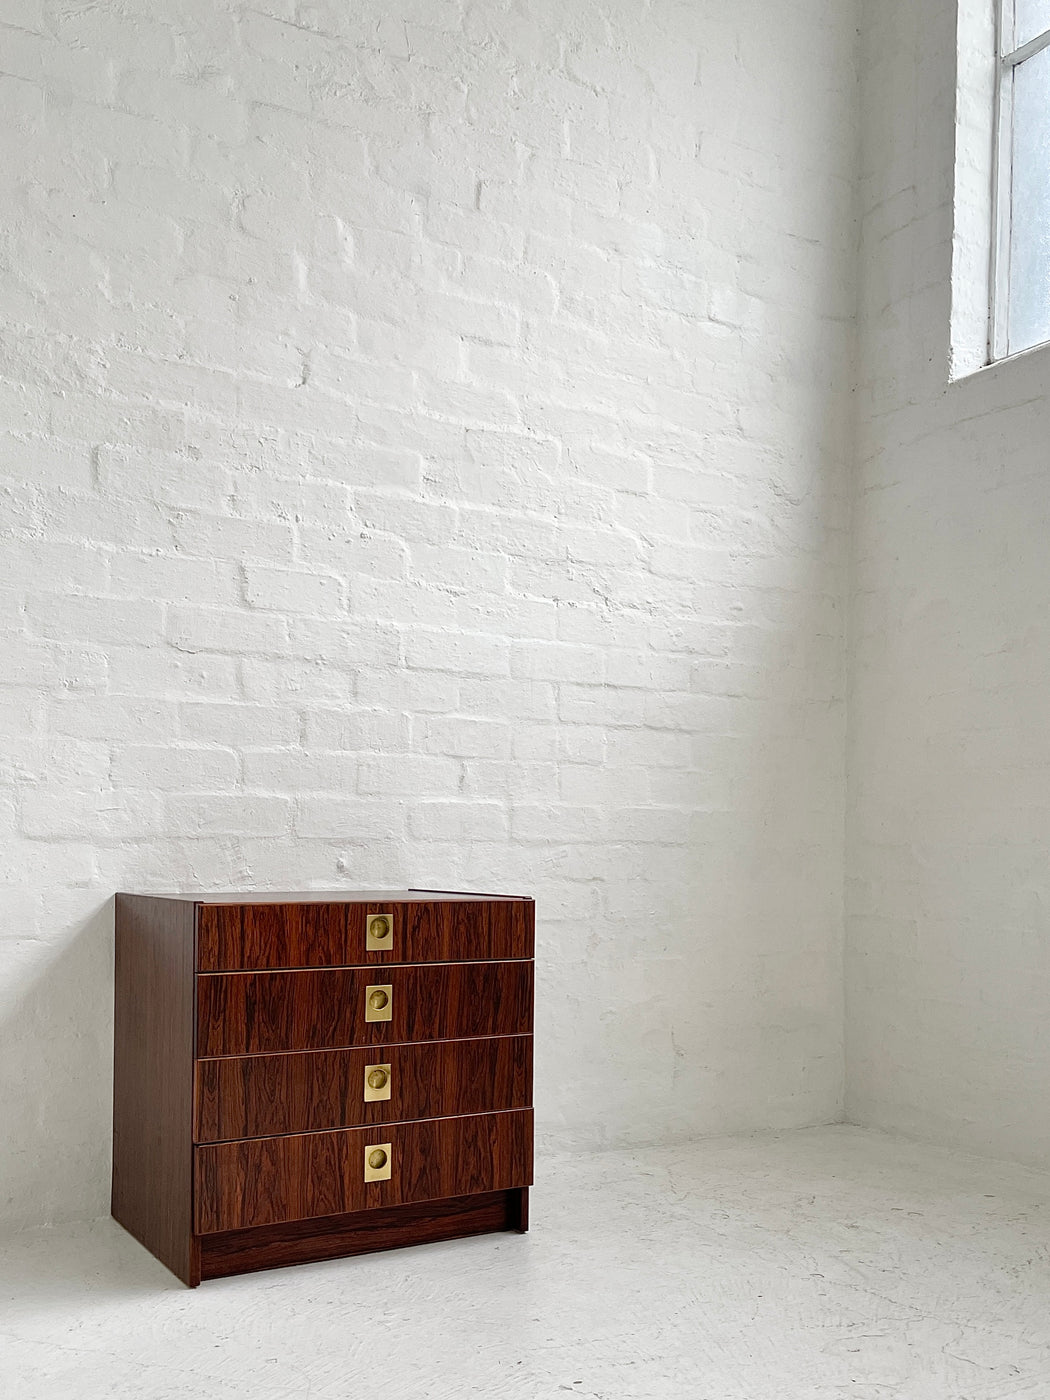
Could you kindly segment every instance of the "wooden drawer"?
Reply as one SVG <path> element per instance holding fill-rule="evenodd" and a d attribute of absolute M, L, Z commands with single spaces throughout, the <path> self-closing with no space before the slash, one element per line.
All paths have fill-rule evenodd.
<path fill-rule="evenodd" d="M 373 1046 L 388 1043 L 525 1034 L 531 1031 L 533 963 L 519 961 L 498 963 L 445 963 L 416 967 L 350 968 L 202 975 L 197 978 L 197 1056 L 205 1057 L 338 1047 Z M 390 987 L 390 1019 L 367 1021 L 366 1004 L 371 987 Z"/>
<path fill-rule="evenodd" d="M 195 1141 L 204 1143 L 407 1120 L 524 1108 L 531 1104 L 532 1070 L 532 1039 L 528 1035 L 429 1043 L 208 1059 L 196 1064 Z M 387 1083 L 379 1088 L 390 1097 L 365 1102 L 368 1068 L 379 1065 L 389 1068 Z"/>
<path fill-rule="evenodd" d="M 532 1180 L 532 1110 L 416 1121 L 411 1123 L 264 1138 L 202 1146 L 194 1148 L 195 1231 L 201 1234 L 526 1186 Z M 366 1153 L 381 1144 L 389 1144 L 390 1179 L 379 1181 L 364 1181 Z"/>
<path fill-rule="evenodd" d="M 533 957 L 535 908 L 531 900 L 474 899 L 410 901 L 380 898 L 363 903 L 270 903 L 200 906 L 198 910 L 197 965 L 201 972 L 239 970 L 471 960 L 503 960 Z M 387 914 L 390 926 L 378 948 L 368 936 L 369 916 Z"/>

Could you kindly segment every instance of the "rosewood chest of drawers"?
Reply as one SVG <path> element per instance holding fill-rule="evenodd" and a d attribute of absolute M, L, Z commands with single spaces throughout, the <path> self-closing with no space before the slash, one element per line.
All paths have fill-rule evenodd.
<path fill-rule="evenodd" d="M 178 896 L 117 895 L 112 1214 L 188 1286 L 213 1277 L 491 1231 L 527 1229 L 532 1160 L 533 901 L 525 898 L 418 891 Z"/>

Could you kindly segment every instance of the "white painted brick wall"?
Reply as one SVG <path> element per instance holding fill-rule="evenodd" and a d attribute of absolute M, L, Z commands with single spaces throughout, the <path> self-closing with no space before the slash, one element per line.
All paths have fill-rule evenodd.
<path fill-rule="evenodd" d="M 542 1129 L 576 1142 L 638 1141 L 831 1119 L 840 1111 L 845 528 L 854 289 L 854 5 L 521 0 L 259 0 L 124 0 L 112 6 L 0 0 L 0 192 L 5 210 L 0 298 L 0 479 L 4 525 L 0 899 L 0 1176 L 3 1218 L 28 1222 L 107 1208 L 112 890 L 415 884 L 533 892 L 539 901 L 538 1102 Z"/>
<path fill-rule="evenodd" d="M 885 0 L 865 7 L 862 195 L 863 221 L 858 467 L 852 621 L 854 648 L 850 727 L 848 1031 L 848 1115 L 857 1120 L 1050 1167 L 1050 822 L 1050 727 L 1047 722 L 1050 495 L 1050 353 L 1042 350 L 948 385 L 956 10 L 955 0 L 916 6 L 904 0 Z M 964 100 L 963 127 L 977 117 Z M 975 12 L 983 0 L 963 0 Z"/>

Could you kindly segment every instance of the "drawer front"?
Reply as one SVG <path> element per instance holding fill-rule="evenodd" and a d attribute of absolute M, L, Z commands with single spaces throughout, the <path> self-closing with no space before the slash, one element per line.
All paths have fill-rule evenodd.
<path fill-rule="evenodd" d="M 317 969 L 300 971 L 202 975 L 197 978 L 197 1056 L 206 1057 L 501 1035 L 528 1034 L 532 1028 L 533 963 L 516 961 L 500 963 L 452 963 L 406 967 Z M 380 1019 L 369 1019 L 369 999 L 386 998 Z"/>
<path fill-rule="evenodd" d="M 417 1119 L 523 1108 L 531 1105 L 532 1072 L 532 1037 L 512 1036 L 483 1039 L 268 1055 L 199 1060 L 196 1068 L 195 1141 L 203 1143 Z"/>
<path fill-rule="evenodd" d="M 506 1112 L 268 1138 L 195 1147 L 195 1232 L 201 1234 L 524 1186 L 532 1181 L 532 1110 Z M 387 1157 L 388 1179 L 365 1181 L 368 1157 L 380 1149 Z"/>
<path fill-rule="evenodd" d="M 530 900 L 445 901 L 356 903 L 205 905 L 198 906 L 197 953 L 199 971 L 278 969 L 472 960 L 504 960 L 534 956 L 534 903 Z M 385 914 L 388 926 L 369 921 Z"/>

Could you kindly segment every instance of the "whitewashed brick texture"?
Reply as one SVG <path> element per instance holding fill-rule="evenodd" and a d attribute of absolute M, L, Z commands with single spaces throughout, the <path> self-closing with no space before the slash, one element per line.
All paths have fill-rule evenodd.
<path fill-rule="evenodd" d="M 955 86 L 956 2 L 944 0 L 922 6 L 888 0 L 866 7 L 863 40 L 862 284 L 858 404 L 859 441 L 853 589 L 849 831 L 848 1110 L 851 1119 L 1050 1168 L 1050 722 L 1050 353 L 1045 348 L 949 384 L 949 318 L 952 307 L 953 153 L 970 125 L 982 126 L 988 151 L 990 111 L 965 85 L 957 115 Z M 980 238 L 987 230 L 969 219 L 975 172 L 963 169 L 959 233 Z M 988 33 L 985 0 L 963 0 L 964 33 Z M 986 265 L 987 245 L 962 249 L 965 269 Z M 964 284 L 955 291 L 964 307 L 974 290 Z M 976 60 L 971 49 L 962 68 L 969 79 Z"/>
<path fill-rule="evenodd" d="M 841 1110 L 845 547 L 855 292 L 855 4 L 633 0 L 164 0 L 0 0 L 0 482 L 4 528 L 0 931 L 0 1215 L 18 1223 L 105 1212 L 108 1196 L 113 891 L 414 885 L 533 892 L 539 907 L 538 1107 L 541 1132 L 575 1144 L 639 1142 L 835 1119 Z"/>

